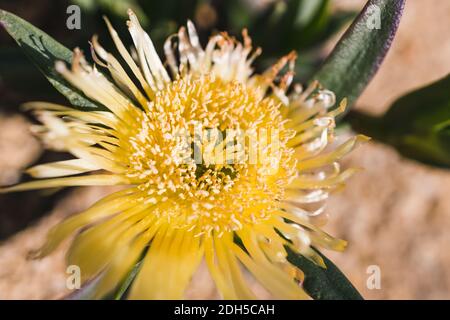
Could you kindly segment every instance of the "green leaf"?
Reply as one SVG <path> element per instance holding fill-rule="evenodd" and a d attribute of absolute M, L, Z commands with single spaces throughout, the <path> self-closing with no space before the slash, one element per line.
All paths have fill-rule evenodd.
<path fill-rule="evenodd" d="M 45 33 L 17 16 L 4 10 L 0 10 L 0 23 L 18 44 L 23 51 L 36 65 L 46 77 L 53 86 L 69 100 L 74 107 L 83 108 L 100 108 L 95 104 L 82 94 L 79 90 L 75 89 L 65 80 L 61 76 L 54 68 L 56 61 L 63 61 L 70 64 L 72 59 L 72 52 L 61 44 Z"/>
<path fill-rule="evenodd" d="M 377 71 L 385 57 L 391 45 L 399 24 L 400 19 L 403 11 L 405 0 L 369 0 L 364 8 L 340 40 L 330 55 L 318 71 L 310 80 L 317 80 L 325 87 L 333 91 L 339 101 L 346 97 L 350 106 L 359 97 Z M 376 24 L 378 16 L 380 24 L 378 29 Z M 372 29 L 370 26 L 376 26 Z"/>
<path fill-rule="evenodd" d="M 369 135 L 378 140 L 393 146 L 403 155 L 412 159 L 435 166 L 446 168 L 450 168 L 450 74 L 444 78 L 436 82 L 407 94 L 395 101 L 385 114 L 379 118 L 359 112 L 353 111 L 348 115 L 348 119 L 354 129 Z"/>
<path fill-rule="evenodd" d="M 128 274 L 125 278 L 124 280 L 119 286 L 116 292 L 114 293 L 113 298 L 116 300 L 121 300 L 125 298 L 125 295 L 129 288 L 132 283 L 136 277 L 139 271 L 142 264 L 142 260 L 135 264 L 135 265 Z"/>
<path fill-rule="evenodd" d="M 327 268 L 325 269 L 318 266 L 300 254 L 297 253 L 288 247 L 286 247 L 289 262 L 298 267 L 304 272 L 305 276 L 303 287 L 308 294 L 315 300 L 362 300 L 363 298 L 356 289 L 345 276 L 332 262 L 319 252 L 318 252 L 323 259 Z"/>

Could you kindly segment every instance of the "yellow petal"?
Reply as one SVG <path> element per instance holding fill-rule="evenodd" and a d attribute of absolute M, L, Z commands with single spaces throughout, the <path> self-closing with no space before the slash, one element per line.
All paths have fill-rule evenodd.
<path fill-rule="evenodd" d="M 146 93 L 150 99 L 153 99 L 155 95 L 154 91 L 150 87 L 144 78 L 144 77 L 133 59 L 125 47 L 123 43 L 119 37 L 117 32 L 112 26 L 109 20 L 104 16 L 105 23 L 106 21 L 107 26 L 115 45 L 122 57 L 128 65 L 133 73 L 136 77 Z"/>
<path fill-rule="evenodd" d="M 80 267 L 83 282 L 97 275 L 114 257 L 119 252 L 123 246 L 127 246 L 132 239 L 132 237 L 137 235 L 145 229 L 151 221 L 148 221 L 144 224 L 140 224 L 140 229 L 135 230 L 134 234 L 128 233 L 128 237 L 123 237 L 123 234 L 132 226 L 150 214 L 145 204 L 136 205 L 118 214 L 104 222 L 98 224 L 88 229 L 77 235 L 70 248 L 67 255 L 67 263 L 70 265 L 76 265 Z"/>
<path fill-rule="evenodd" d="M 200 237 L 193 237 L 194 233 L 188 231 L 184 229 L 176 229 L 167 225 L 164 228 L 160 229 L 153 240 L 143 261 L 143 264 L 138 275 L 133 283 L 130 294 L 130 299 L 182 299 L 187 286 L 193 274 L 197 268 L 203 255 L 203 246 L 200 241 Z"/>
<path fill-rule="evenodd" d="M 133 188 L 119 191 L 105 197 L 83 212 L 69 218 L 58 224 L 49 231 L 46 242 L 38 251 L 32 253 L 31 258 L 41 258 L 47 255 L 55 249 L 61 242 L 78 229 L 102 219 L 113 215 L 134 205 L 136 199 L 136 195 L 133 195 L 137 190 Z"/>
<path fill-rule="evenodd" d="M 76 177 L 71 177 L 50 179 L 34 181 L 22 183 L 12 187 L 0 188 L 0 193 L 4 193 L 37 189 L 50 188 L 60 187 L 77 186 L 81 186 L 120 185 L 124 185 L 129 184 L 129 180 L 123 176 L 115 175 L 110 175 L 104 174 L 102 175 L 91 175 Z"/>
<path fill-rule="evenodd" d="M 269 261 L 259 245 L 256 234 L 252 230 L 248 229 L 249 230 L 240 230 L 238 233 L 243 242 L 245 248 L 248 250 L 248 254 L 244 252 L 241 248 L 236 245 L 232 246 L 234 252 L 239 259 L 265 288 L 271 292 L 277 299 L 309 299 L 308 295 L 303 290 L 297 282 L 278 266 Z"/>
<path fill-rule="evenodd" d="M 72 159 L 74 160 L 59 161 L 46 164 L 39 165 L 29 168 L 26 172 L 35 178 L 49 178 L 65 176 L 78 174 L 101 169 L 101 167 L 95 165 L 89 162 L 82 159 Z"/>

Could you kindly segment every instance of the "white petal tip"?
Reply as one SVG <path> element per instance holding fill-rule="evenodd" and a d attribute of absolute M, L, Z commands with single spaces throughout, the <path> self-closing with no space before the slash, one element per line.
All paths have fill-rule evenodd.
<path fill-rule="evenodd" d="M 56 71 L 60 73 L 65 73 L 63 72 L 67 71 L 67 68 L 64 62 L 62 61 L 58 61 L 55 63 L 55 67 Z"/>

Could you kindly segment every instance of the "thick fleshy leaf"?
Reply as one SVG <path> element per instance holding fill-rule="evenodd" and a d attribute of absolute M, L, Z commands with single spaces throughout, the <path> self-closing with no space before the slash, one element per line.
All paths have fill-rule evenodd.
<path fill-rule="evenodd" d="M 332 262 L 319 252 L 320 256 L 322 257 L 327 268 L 325 269 L 315 264 L 300 254 L 296 253 L 287 247 L 288 257 L 288 261 L 302 270 L 306 276 L 303 285 L 306 292 L 315 300 L 362 300 L 363 298 L 356 289 L 345 276 Z"/>
<path fill-rule="evenodd" d="M 353 111 L 348 115 L 348 119 L 355 130 L 365 133 L 380 141 L 393 146 L 404 156 L 432 165 L 446 168 L 450 168 L 450 74 L 443 79 L 405 95 L 394 102 L 387 112 L 382 117 L 375 117 L 359 112 Z"/>
<path fill-rule="evenodd" d="M 404 8 L 405 0 L 369 0 L 361 12 L 340 40 L 330 55 L 318 71 L 310 80 L 317 80 L 325 87 L 335 92 L 336 96 L 339 101 L 346 97 L 350 106 L 359 97 L 377 71 L 385 57 L 391 45 L 399 24 L 400 19 Z"/>
<path fill-rule="evenodd" d="M 37 66 L 53 86 L 69 100 L 74 107 L 86 109 L 100 108 L 79 91 L 75 89 L 56 72 L 55 67 L 55 62 L 60 60 L 71 64 L 72 56 L 72 52 L 47 34 L 15 15 L 4 10 L 0 10 L 0 23 L 14 39 L 25 53 Z"/>
<path fill-rule="evenodd" d="M 113 295 L 114 300 L 122 300 L 126 298 L 126 294 L 137 275 L 140 269 L 142 262 L 142 260 L 137 263 L 125 278 L 124 280 L 119 286 L 117 290 Z"/>

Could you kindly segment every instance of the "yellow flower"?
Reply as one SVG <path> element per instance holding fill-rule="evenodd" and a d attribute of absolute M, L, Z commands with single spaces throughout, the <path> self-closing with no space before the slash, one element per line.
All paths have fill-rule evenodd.
<path fill-rule="evenodd" d="M 106 110 L 81 111 L 51 103 L 37 102 L 27 104 L 42 124 L 34 130 L 50 148 L 70 152 L 75 159 L 34 166 L 27 171 L 32 176 L 40 179 L 0 190 L 6 192 L 55 187 L 97 185 L 123 185 L 127 187 L 102 199 L 85 211 L 67 219 L 52 229 L 38 256 L 46 256 L 66 238 L 78 231 L 67 255 L 68 263 L 81 267 L 82 282 L 102 274 L 96 289 L 97 298 L 115 289 L 138 261 L 142 260 L 140 270 L 131 287 L 129 298 L 160 299 L 181 299 L 194 273 L 204 259 L 219 291 L 225 299 L 250 299 L 255 297 L 242 273 L 245 269 L 276 298 L 291 299 L 309 298 L 302 288 L 303 273 L 287 261 L 286 246 L 324 267 L 324 262 L 312 247 L 343 250 L 347 242 L 332 237 L 318 228 L 325 222 L 321 216 L 326 198 L 353 173 L 354 168 L 341 172 L 337 161 L 365 137 L 357 136 L 334 148 L 330 148 L 334 135 L 334 117 L 345 109 L 345 100 L 333 111 L 327 110 L 335 104 L 334 94 L 315 83 L 303 91 L 299 85 L 291 86 L 295 54 L 289 53 L 263 74 L 254 74 L 250 64 L 261 52 L 252 48 L 250 39 L 244 29 L 242 43 L 224 33 L 212 37 L 204 49 L 200 44 L 194 25 L 190 22 L 167 40 L 164 47 L 168 71 L 161 61 L 148 34 L 142 29 L 135 15 L 130 10 L 128 26 L 134 45 L 133 54 L 128 52 L 108 20 L 107 25 L 121 57 L 122 63 L 100 46 L 96 37 L 92 39 L 93 58 L 98 66 L 108 69 L 110 77 L 86 62 L 80 50 L 75 49 L 71 70 L 61 61 L 55 67 L 71 84 Z"/>

